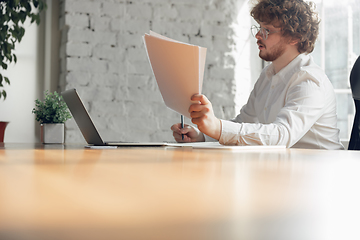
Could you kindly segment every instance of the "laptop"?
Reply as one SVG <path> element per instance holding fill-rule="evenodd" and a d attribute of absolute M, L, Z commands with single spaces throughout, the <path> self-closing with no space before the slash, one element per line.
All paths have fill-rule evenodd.
<path fill-rule="evenodd" d="M 61 94 L 77 124 L 83 136 L 89 145 L 96 146 L 140 146 L 167 146 L 167 143 L 155 142 L 125 142 L 121 141 L 117 142 L 107 142 L 103 141 L 90 116 L 78 94 L 76 89 L 72 89 L 62 92 Z"/>

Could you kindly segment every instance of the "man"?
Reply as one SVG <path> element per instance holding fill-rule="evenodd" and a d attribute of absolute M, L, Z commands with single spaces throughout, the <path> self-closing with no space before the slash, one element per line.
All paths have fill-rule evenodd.
<path fill-rule="evenodd" d="M 171 127 L 175 140 L 179 142 L 186 142 L 205 141 L 208 137 L 218 140 L 221 144 L 232 145 L 283 145 L 296 148 L 331 149 L 344 149 L 339 140 L 339 131 L 337 127 L 336 104 L 333 88 L 325 73 L 314 63 L 312 57 L 307 54 L 312 52 L 318 34 L 319 20 L 313 10 L 313 5 L 305 3 L 301 0 L 259 0 L 252 10 L 251 15 L 259 25 L 252 28 L 258 45 L 260 58 L 272 63 L 263 69 L 249 97 L 247 104 L 243 106 L 238 116 L 231 121 L 221 120 L 215 117 L 211 103 L 204 95 L 198 94 L 193 95 L 191 100 L 199 102 L 190 106 L 189 110 L 193 123 L 197 125 L 197 129 L 187 124 L 183 129 L 180 124 L 176 124 Z"/>

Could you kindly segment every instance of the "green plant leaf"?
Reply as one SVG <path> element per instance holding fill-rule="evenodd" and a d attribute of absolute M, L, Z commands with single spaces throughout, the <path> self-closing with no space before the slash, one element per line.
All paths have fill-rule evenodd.
<path fill-rule="evenodd" d="M 7 95 L 5 90 L 2 90 L 2 93 L 0 90 L 0 99 L 1 97 L 2 95 L 4 99 L 5 100 L 7 96 Z"/>
<path fill-rule="evenodd" d="M 14 11 L 12 11 L 10 16 L 9 16 L 12 22 L 16 25 L 17 25 L 20 19 L 19 15 L 20 14 Z"/>
<path fill-rule="evenodd" d="M 33 0 L 33 4 L 35 8 L 38 8 L 39 4 L 39 1 L 35 0 Z"/>
<path fill-rule="evenodd" d="M 19 18 L 22 23 L 24 23 L 26 19 L 27 15 L 25 11 L 20 11 L 19 14 Z"/>
<path fill-rule="evenodd" d="M 7 53 L 5 57 L 7 58 L 9 62 L 12 62 L 12 55 L 8 53 Z"/>
<path fill-rule="evenodd" d="M 1 66 L 5 71 L 7 68 L 7 64 L 3 62 L 2 61 Z"/>
<path fill-rule="evenodd" d="M 17 63 L 17 58 L 15 53 L 13 52 L 15 48 L 15 43 L 21 41 L 25 33 L 24 27 L 22 26 L 26 19 L 29 19 L 39 25 L 40 21 L 40 15 L 41 11 L 47 8 L 45 0 L 0 0 L 0 69 L 6 70 L 9 63 L 13 62 Z M 6 90 L 0 90 L 0 98 L 6 98 Z M 9 79 L 2 76 L 1 85 L 5 85 L 4 80 L 9 84 L 10 83 Z"/>
<path fill-rule="evenodd" d="M 66 104 L 63 100 L 62 96 L 61 96 L 55 91 L 54 93 L 50 93 L 46 90 L 45 93 L 44 101 L 40 101 L 39 99 L 35 100 L 35 109 L 34 107 L 32 111 L 36 116 L 36 120 L 40 122 L 41 123 L 63 123 L 70 118 L 71 118 L 71 115 Z"/>
<path fill-rule="evenodd" d="M 20 29 L 21 39 L 23 37 L 25 33 L 25 29 L 22 27 L 20 27 Z M 19 41 L 20 43 L 20 40 Z"/>
<path fill-rule="evenodd" d="M 29 2 L 27 0 L 24 4 L 26 9 L 26 12 L 31 12 L 31 6 Z"/>
<path fill-rule="evenodd" d="M 36 22 L 36 24 L 39 25 L 40 23 L 40 16 L 38 15 L 35 16 Z"/>
<path fill-rule="evenodd" d="M 13 59 L 16 64 L 17 62 L 17 58 L 15 54 L 13 54 Z"/>

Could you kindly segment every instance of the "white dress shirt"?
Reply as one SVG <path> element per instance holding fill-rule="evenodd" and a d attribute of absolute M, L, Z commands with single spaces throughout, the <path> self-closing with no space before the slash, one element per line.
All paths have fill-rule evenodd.
<path fill-rule="evenodd" d="M 243 106 L 238 116 L 231 121 L 221 120 L 222 128 L 221 134 L 219 142 L 226 145 L 284 145 L 295 148 L 328 149 L 344 149 L 339 139 L 339 130 L 337 126 L 336 103 L 335 94 L 331 83 L 325 74 L 314 62 L 310 55 L 301 54 L 275 75 L 273 64 L 264 68 L 249 97 L 247 104 Z"/>

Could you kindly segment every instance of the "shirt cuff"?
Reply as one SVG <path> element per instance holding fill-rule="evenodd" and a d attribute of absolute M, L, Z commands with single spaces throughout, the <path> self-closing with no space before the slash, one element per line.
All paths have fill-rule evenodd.
<path fill-rule="evenodd" d="M 220 144 L 227 145 L 236 145 L 238 144 L 238 140 L 237 137 L 239 132 L 242 125 L 241 123 L 236 123 L 231 121 L 225 120 L 221 120 L 221 127 L 222 125 L 221 133 L 219 141 Z"/>

